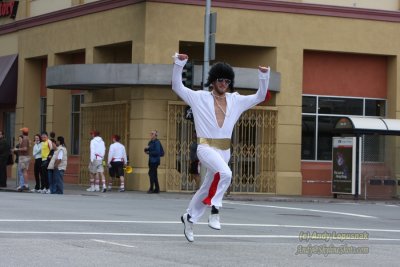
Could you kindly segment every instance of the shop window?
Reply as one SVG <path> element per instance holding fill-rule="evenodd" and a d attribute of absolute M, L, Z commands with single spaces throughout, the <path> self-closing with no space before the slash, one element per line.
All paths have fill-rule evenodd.
<path fill-rule="evenodd" d="M 385 104 L 385 100 L 366 99 L 365 102 L 365 116 L 374 116 L 383 117 L 386 115 L 385 112 L 386 105 Z"/>
<path fill-rule="evenodd" d="M 318 135 L 317 138 L 318 142 L 317 143 L 317 160 L 331 160 L 332 158 L 332 137 L 334 136 L 332 133 L 337 121 L 339 118 L 337 117 L 319 116 L 317 122 Z"/>
<path fill-rule="evenodd" d="M 311 160 L 328 161 L 332 160 L 332 132 L 339 118 L 346 115 L 353 116 L 385 117 L 386 112 L 386 100 L 382 99 L 348 98 L 317 96 L 306 95 L 301 99 L 303 100 L 302 109 L 302 147 L 301 152 L 302 160 Z M 375 162 L 383 160 L 383 155 L 384 145 L 381 140 L 371 141 L 374 137 L 366 137 L 365 141 L 369 146 L 364 145 L 369 151 L 367 160 Z"/>
<path fill-rule="evenodd" d="M 314 160 L 315 158 L 316 135 L 316 116 L 310 116 L 304 115 L 302 121 L 302 159 L 307 160 Z"/>
<path fill-rule="evenodd" d="M 71 155 L 75 155 L 79 154 L 80 140 L 80 133 L 81 111 L 81 105 L 84 101 L 84 96 L 83 94 L 79 94 L 77 95 L 72 95 L 71 120 Z"/>
<path fill-rule="evenodd" d="M 353 115 L 358 115 L 363 116 L 363 99 L 351 98 L 326 97 L 320 97 L 318 103 L 318 114 L 330 114 Z"/>
<path fill-rule="evenodd" d="M 302 100 L 302 113 L 316 113 L 316 97 L 310 96 L 304 96 Z"/>

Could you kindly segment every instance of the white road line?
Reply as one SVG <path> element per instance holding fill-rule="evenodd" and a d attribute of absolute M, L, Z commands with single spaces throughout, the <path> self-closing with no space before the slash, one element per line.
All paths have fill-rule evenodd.
<path fill-rule="evenodd" d="M 260 227 L 271 227 L 292 228 L 312 229 L 331 230 L 338 230 L 355 231 L 359 231 L 380 232 L 387 232 L 400 233 L 400 229 L 390 229 L 368 228 L 357 228 L 339 227 L 319 226 L 297 225 L 289 225 L 267 224 L 247 224 L 225 223 L 221 223 L 221 225 L 228 226 L 239 226 Z"/>
<path fill-rule="evenodd" d="M 222 202 L 224 203 L 234 205 L 238 205 L 256 207 L 273 208 L 280 209 L 293 210 L 311 212 L 322 213 L 335 214 L 349 216 L 365 218 L 370 218 L 375 219 L 378 217 L 373 216 L 358 214 L 354 213 L 350 213 L 331 211 L 321 210 L 311 209 L 299 208 L 291 207 L 287 207 L 268 205 L 253 204 L 245 203 L 233 202 L 227 201 Z"/>
<path fill-rule="evenodd" d="M 85 236 L 89 235 L 94 236 L 94 235 L 109 236 L 125 236 L 130 237 L 134 236 L 141 237 L 182 237 L 183 239 L 184 234 L 155 234 L 133 233 L 115 233 L 93 232 L 55 232 L 33 231 L 0 231 L 0 234 L 26 235 L 81 235 Z M 195 237 L 214 238 L 238 238 L 269 239 L 299 239 L 299 235 L 230 235 L 224 234 L 216 235 L 196 234 Z M 364 241 L 400 241 L 400 239 L 392 238 L 369 238 L 366 240 L 361 240 Z M 130 246 L 113 242 L 104 241 L 100 240 L 92 239 L 93 241 L 112 244 L 115 245 L 135 248 L 135 246 Z"/>
<path fill-rule="evenodd" d="M 133 221 L 125 220 L 85 220 L 73 219 L 69 220 L 59 219 L 0 219 L 0 222 L 67 222 L 88 223 L 139 223 L 139 224 L 143 223 L 144 224 L 148 223 L 155 224 L 180 224 L 183 222 L 177 221 L 137 221 L 131 220 Z"/>
<path fill-rule="evenodd" d="M 136 248 L 136 246 L 127 245 L 113 242 L 105 241 L 106 240 L 91 239 L 93 241 L 101 243 L 109 244 L 119 246 L 131 248 Z"/>
<path fill-rule="evenodd" d="M 256 224 L 234 223 L 221 223 L 221 225 L 226 226 L 250 227 L 281 228 L 290 228 L 309 229 L 332 230 L 358 231 L 381 232 L 385 232 L 400 233 L 400 229 L 391 229 L 369 228 L 358 228 L 344 227 L 324 226 L 302 225 L 294 225 L 272 224 Z M 32 219 L 0 219 L 0 223 L 3 222 L 38 222 L 61 223 L 117 223 L 140 224 L 182 224 L 182 221 L 131 221 L 123 220 L 119 221 L 115 220 L 56 220 L 50 220 L 38 219 L 40 220 Z M 200 222 L 195 224 L 203 225 L 207 225 L 209 224 L 204 222 Z"/>

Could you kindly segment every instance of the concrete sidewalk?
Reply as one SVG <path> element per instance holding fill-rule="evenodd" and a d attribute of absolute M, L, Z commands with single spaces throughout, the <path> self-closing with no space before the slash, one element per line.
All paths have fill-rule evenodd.
<path fill-rule="evenodd" d="M 400 205 L 400 198 L 386 199 L 367 199 L 366 201 L 362 195 L 357 199 L 350 195 L 341 195 L 337 198 L 318 196 L 279 196 L 271 194 L 242 194 L 232 193 L 225 196 L 224 201 L 241 201 L 250 202 L 254 201 L 261 202 L 303 202 L 326 203 L 380 203 Z M 105 194 L 100 192 L 87 192 L 88 185 L 70 184 L 64 184 L 64 194 L 72 195 L 91 194 Z M 17 190 L 16 179 L 7 179 L 7 187 L 0 188 L 0 192 L 18 192 Z M 193 195 L 193 192 L 184 192 L 180 193 L 172 192 L 161 192 L 160 195 L 162 196 L 180 198 L 180 197 L 189 198 Z M 146 194 L 146 192 L 138 191 L 127 191 L 118 194 Z M 112 193 L 115 193 L 119 190 L 115 187 Z M 30 190 L 35 186 L 30 183 Z M 23 191 L 22 193 L 32 193 L 29 191 Z"/>

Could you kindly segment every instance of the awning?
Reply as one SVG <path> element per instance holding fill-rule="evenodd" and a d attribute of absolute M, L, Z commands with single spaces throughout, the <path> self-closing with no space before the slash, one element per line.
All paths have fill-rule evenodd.
<path fill-rule="evenodd" d="M 400 120 L 394 119 L 373 118 L 363 117 L 357 117 L 350 116 L 346 117 L 340 118 L 336 124 L 334 131 L 335 133 L 350 134 L 369 134 L 392 135 L 400 135 Z"/>
<path fill-rule="evenodd" d="M 18 73 L 17 60 L 17 55 L 9 55 L 0 57 L 0 104 L 16 104 L 17 88 L 17 77 Z"/>
<path fill-rule="evenodd" d="M 81 89 L 90 90 L 121 87 L 128 87 L 140 85 L 171 85 L 172 64 L 116 64 L 108 63 L 106 64 L 81 64 L 59 65 L 48 67 L 46 71 L 46 87 L 50 89 Z M 235 74 L 235 88 L 252 89 L 258 89 L 257 69 L 238 68 L 234 68 Z M 280 91 L 280 74 L 276 72 L 271 72 L 269 87 L 269 91 Z M 196 65 L 194 69 L 194 86 L 201 86 L 201 66 Z"/>

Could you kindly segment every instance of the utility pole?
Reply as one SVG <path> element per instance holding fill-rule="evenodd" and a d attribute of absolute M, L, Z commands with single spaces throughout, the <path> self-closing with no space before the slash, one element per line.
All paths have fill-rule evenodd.
<path fill-rule="evenodd" d="M 205 83 L 207 82 L 207 76 L 209 69 L 209 58 L 210 52 L 209 54 L 210 48 L 209 44 L 210 36 L 210 18 L 211 0 L 206 0 L 205 20 L 204 27 L 204 48 L 203 77 L 202 82 L 203 90 L 207 90 L 209 89 L 205 87 Z"/>
<path fill-rule="evenodd" d="M 205 84 L 207 81 L 207 77 L 209 70 L 210 48 L 209 43 L 210 45 L 210 18 L 211 0 L 206 0 L 205 22 L 204 25 L 204 50 L 203 75 L 202 82 L 203 90 L 209 91 Z M 201 185 L 204 181 L 204 178 L 207 170 L 206 169 L 204 165 L 200 165 L 200 169 Z"/>

